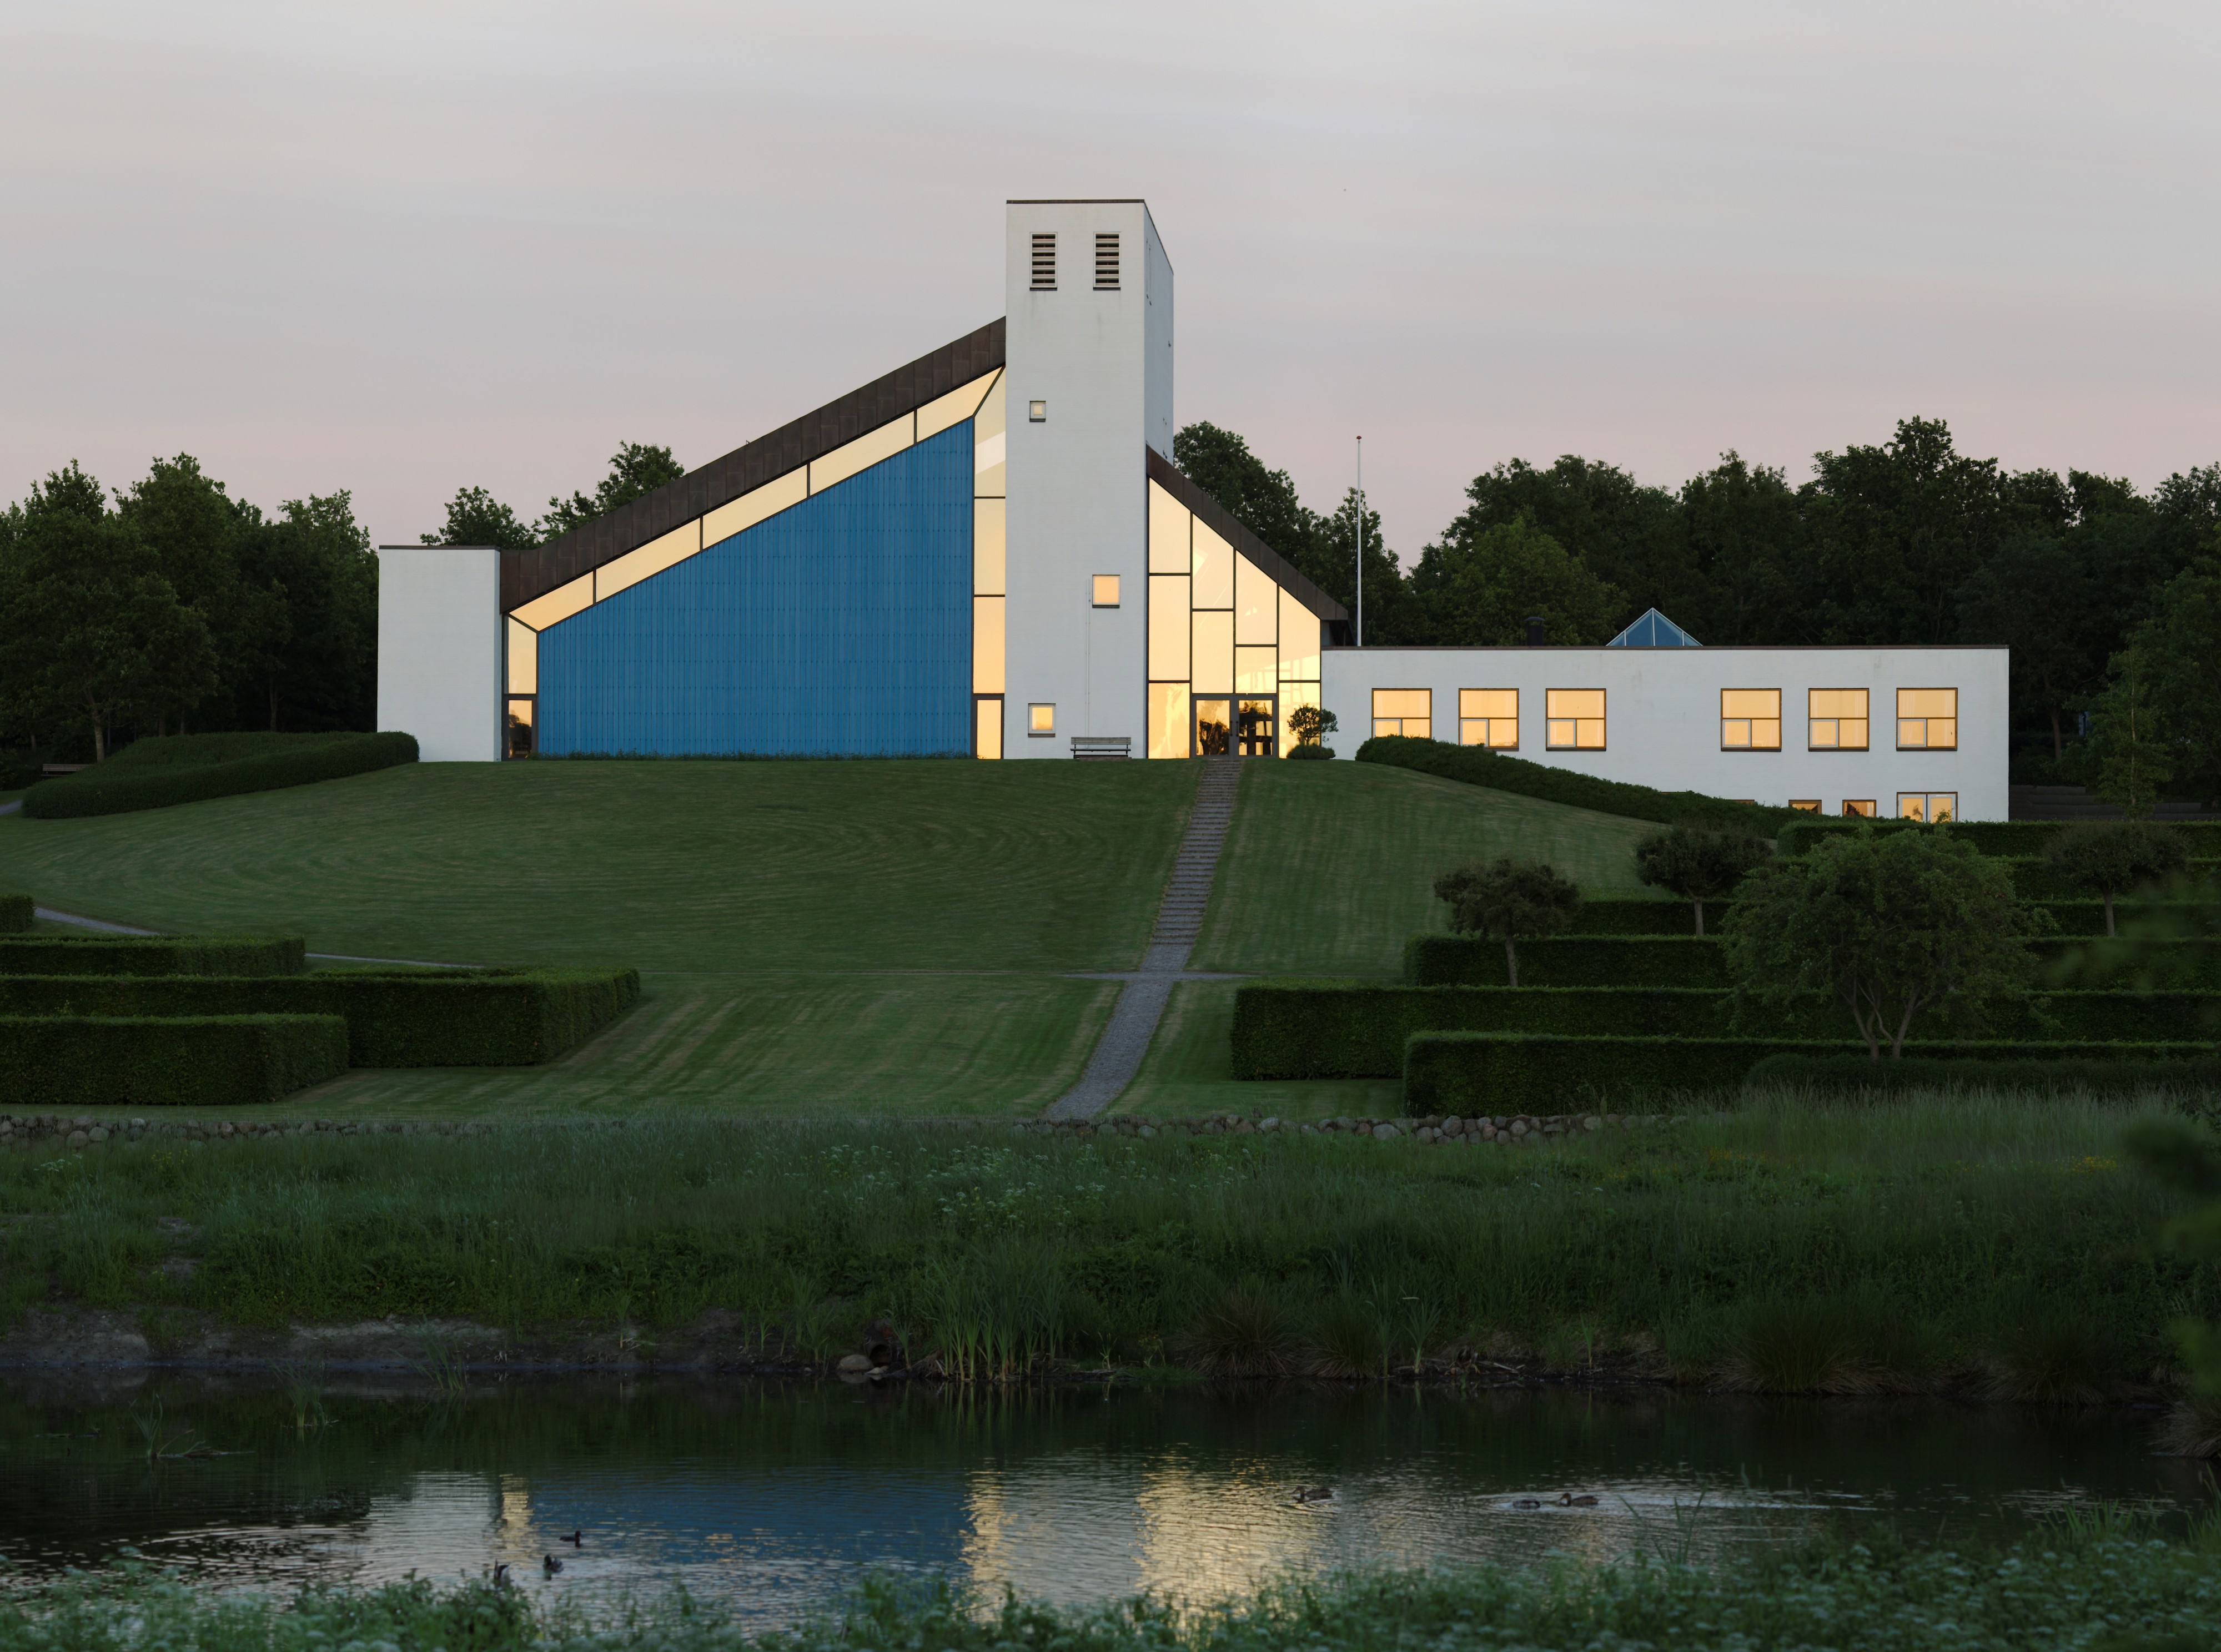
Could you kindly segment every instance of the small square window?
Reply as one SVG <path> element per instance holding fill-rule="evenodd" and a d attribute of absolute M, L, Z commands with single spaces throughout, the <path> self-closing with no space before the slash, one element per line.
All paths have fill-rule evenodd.
<path fill-rule="evenodd" d="M 1605 692 L 1602 689 L 1552 689 L 1545 690 L 1545 745 L 1547 749 L 1601 750 L 1605 748 Z"/>
<path fill-rule="evenodd" d="M 1808 690 L 1808 750 L 1863 751 L 1868 747 L 1868 691 L 1865 689 L 1814 689 Z"/>
<path fill-rule="evenodd" d="M 1377 689 L 1372 692 L 1373 734 L 1431 739 L 1431 689 Z"/>
<path fill-rule="evenodd" d="M 1793 810 L 1817 814 L 1821 813 L 1822 806 L 1820 800 L 1789 800 L 1787 807 Z"/>
<path fill-rule="evenodd" d="M 1099 575 L 1092 576 L 1092 605 L 1098 608 L 1117 608 L 1120 602 L 1119 577 L 1116 575 Z"/>
<path fill-rule="evenodd" d="M 1779 751 L 1780 745 L 1780 694 L 1779 689 L 1722 689 L 1721 694 L 1721 745 L 1723 750 Z"/>
<path fill-rule="evenodd" d="M 1028 415 L 1030 422 L 1045 422 L 1047 416 L 1047 404 L 1045 400 L 1032 400 L 1028 402 Z"/>
<path fill-rule="evenodd" d="M 1956 819 L 1956 794 L 1899 794 L 1899 814 L 1901 819 L 1939 824 Z"/>
<path fill-rule="evenodd" d="M 1876 813 L 1876 804 L 1874 800 L 1843 800 L 1842 806 L 1842 813 L 1844 817 L 1873 818 Z"/>
<path fill-rule="evenodd" d="M 1949 750 L 1956 748 L 1956 689 L 1900 689 L 1897 692 L 1899 749 Z"/>
<path fill-rule="evenodd" d="M 1054 707 L 1053 703 L 1033 703 L 1029 705 L 1028 730 L 1029 737 L 1054 736 Z"/>
<path fill-rule="evenodd" d="M 1518 691 L 1515 689 L 1462 689 L 1459 690 L 1461 744 L 1498 750 L 1517 750 L 1518 744 Z"/>

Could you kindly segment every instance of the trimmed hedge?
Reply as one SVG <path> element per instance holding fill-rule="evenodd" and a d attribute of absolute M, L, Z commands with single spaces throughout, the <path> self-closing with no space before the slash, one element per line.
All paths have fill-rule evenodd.
<path fill-rule="evenodd" d="M 1849 1016 L 1836 1002 L 1817 996 L 1786 1009 L 1747 1004 L 1742 1025 L 1735 1024 L 1733 994 L 1724 990 L 1682 988 L 1578 988 L 1411 985 L 1348 980 L 1283 979 L 1246 982 L 1236 989 L 1231 1041 L 1233 1076 L 1248 1081 L 1396 1076 L 1404 1069 L 1406 1040 L 1417 1032 L 1457 1031 L 1548 1033 L 1581 1037 L 1748 1037 L 1836 1040 L 1849 1035 Z M 1993 1037 L 2027 1040 L 2193 1041 L 2221 1035 L 2221 994 L 2068 991 L 2036 995 L 2025 1007 L 1986 1029 Z M 1939 1038 L 1916 1037 L 1911 1047 L 1923 1049 L 1950 1038 L 1947 1028 Z"/>
<path fill-rule="evenodd" d="M 1716 938 L 1682 935 L 1563 935 L 1517 943 L 1522 984 L 1540 987 L 1726 987 L 1724 953 Z M 1411 985 L 1509 986 L 1502 942 L 1469 935 L 1421 934 L 1406 941 L 1404 979 Z"/>
<path fill-rule="evenodd" d="M 1880 832 L 1944 830 L 1985 854 L 2013 858 L 2040 858 L 2053 835 L 2066 823 L 2055 821 L 1966 821 L 1932 826 L 1901 820 L 1861 820 L 1801 815 L 1777 832 L 1778 851 L 1790 856 L 1801 853 L 1824 835 L 1869 829 Z M 2221 858 L 2221 821 L 2173 822 L 2166 822 L 2183 832 L 2193 859 Z"/>
<path fill-rule="evenodd" d="M 341 1074 L 348 1064 L 346 1022 L 335 1015 L 246 1015 L 202 1018 L 0 1017 L 0 1088 L 18 1104 L 36 1107 L 120 1106 L 228 1106 L 269 1101 Z"/>
<path fill-rule="evenodd" d="M 1576 935 L 1694 935 L 1694 902 L 1680 899 L 1661 900 L 1636 898 L 1586 901 L 1577 907 L 1564 933 Z M 1714 935 L 1732 903 L 1724 899 L 1705 901 L 1706 933 Z"/>
<path fill-rule="evenodd" d="M 1405 768 L 1492 789 L 1528 795 L 1605 814 L 1671 824 L 1682 822 L 1745 829 L 1757 834 L 1771 834 L 1806 816 L 1787 808 L 1740 802 L 1692 792 L 1665 792 L 1632 783 L 1611 781 L 1476 747 L 1402 736 L 1375 736 L 1362 743 L 1354 759 Z"/>
<path fill-rule="evenodd" d="M 2023 898 L 2049 902 L 2102 903 L 2100 898 L 2078 888 L 2072 887 L 2056 875 L 2041 857 L 2004 856 L 2013 879 L 2015 890 Z M 2193 858 L 2187 868 L 2191 876 L 2211 883 L 2221 870 L 2221 859 Z M 2129 903 L 2126 896 L 2116 901 L 2117 909 Z"/>
<path fill-rule="evenodd" d="M 303 744 L 215 764 L 160 760 L 154 756 L 128 763 L 124 755 L 74 775 L 41 783 L 24 795 L 22 814 L 39 819 L 78 818 L 141 810 L 213 798 L 312 783 L 417 761 L 418 751 L 415 737 L 399 732 L 339 737 L 296 736 Z"/>
<path fill-rule="evenodd" d="M 28 895 L 0 893 L 0 933 L 16 933 L 30 930 L 35 916 L 35 902 Z"/>
<path fill-rule="evenodd" d="M 1947 1088 L 1962 1086 L 2047 1090 L 2074 1089 L 2119 1095 L 2159 1088 L 2208 1091 L 2221 1088 L 2221 1058 L 2212 1057 L 2164 1061 L 2081 1059 L 2027 1060 L 1906 1057 L 1878 1063 L 1864 1057 L 1780 1055 L 1761 1059 L 1745 1077 L 1746 1088 L 1770 1086 L 1848 1093 Z"/>
<path fill-rule="evenodd" d="M 269 978 L 24 976 L 0 976 L 0 1015 L 177 1018 L 279 1014 L 339 1015 L 347 1030 L 347 1064 L 360 1068 L 531 1065 L 554 1059 L 599 1032 L 637 1001 L 638 971 L 533 970 L 432 973 L 329 972 Z"/>
<path fill-rule="evenodd" d="M 158 937 L 37 935 L 0 938 L 0 976 L 295 976 L 305 969 L 305 941 L 300 938 L 203 936 Z"/>
<path fill-rule="evenodd" d="M 1776 1055 L 1866 1057 L 1864 1044 L 1836 1040 L 1582 1037 L 1508 1032 L 1417 1032 L 1406 1042 L 1404 1106 L 1409 1116 L 1561 1113 L 1617 1096 L 1665 1090 L 1717 1090 L 1738 1088 L 1758 1062 Z M 2092 1059 L 2146 1061 L 2210 1058 L 2212 1046 L 2165 1043 L 2020 1042 L 1966 1041 L 1930 1047 L 1940 1054 L 2017 1060 Z"/>

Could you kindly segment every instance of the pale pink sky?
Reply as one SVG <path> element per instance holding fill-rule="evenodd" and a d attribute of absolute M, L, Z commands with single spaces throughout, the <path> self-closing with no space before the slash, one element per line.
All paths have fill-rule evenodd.
<path fill-rule="evenodd" d="M 998 314 L 1003 199 L 1039 195 L 1148 196 L 1179 277 L 1179 416 L 1236 428 L 1321 507 L 1340 494 L 1361 430 L 1369 489 L 1407 563 L 1459 507 L 1468 478 L 1501 459 L 1580 452 L 1670 485 L 1731 447 L 1803 477 L 1814 449 L 1883 439 L 1903 415 L 1948 418 L 1966 449 L 2018 466 L 2093 466 L 2147 484 L 2221 452 L 2221 6 L 1979 0 L 1381 4 L 719 3 L 29 4 L 0 6 L 0 500 L 74 456 L 113 486 L 185 450 L 258 503 L 348 487 L 379 540 L 413 539 L 460 484 L 479 482 L 525 510 L 597 479 L 620 439 L 665 442 L 698 464 Z"/>

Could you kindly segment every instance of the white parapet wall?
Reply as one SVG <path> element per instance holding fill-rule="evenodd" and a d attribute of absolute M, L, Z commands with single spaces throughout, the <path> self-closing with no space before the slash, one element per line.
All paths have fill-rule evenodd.
<path fill-rule="evenodd" d="M 421 760 L 429 762 L 491 762 L 502 757 L 503 665 L 498 551 L 491 547 L 380 546 L 378 728 L 413 733 L 418 742 Z"/>
<path fill-rule="evenodd" d="M 2008 651 L 2001 648 L 1329 648 L 1323 658 L 1323 703 L 1339 720 L 1330 743 L 1347 754 L 1374 732 L 1375 690 L 1392 691 L 1383 705 L 1408 714 L 1424 703 L 1431 739 L 1461 741 L 1461 690 L 1517 690 L 1517 757 L 1609 779 L 1775 805 L 1817 802 L 1823 814 L 1842 814 L 1847 803 L 1871 803 L 1877 816 L 1897 817 L 1912 799 L 1949 799 L 1957 818 L 1977 821 L 2009 818 Z M 1551 750 L 1547 723 L 1552 690 L 1603 691 L 1602 748 Z M 1728 709 L 1748 714 L 1755 703 L 1742 695 L 1724 708 L 1723 690 L 1779 693 L 1779 744 L 1730 745 L 1749 731 L 1725 726 Z M 1812 690 L 1825 691 L 1820 709 L 1840 713 L 1842 690 L 1866 690 L 1864 749 L 1850 747 L 1842 729 L 1814 728 Z M 1953 689 L 1951 728 L 1924 714 L 1899 732 L 1899 689 L 1930 691 L 1907 704 L 1928 713 L 1942 703 L 1932 691 Z M 1932 735 L 1948 749 L 1917 743 Z"/>

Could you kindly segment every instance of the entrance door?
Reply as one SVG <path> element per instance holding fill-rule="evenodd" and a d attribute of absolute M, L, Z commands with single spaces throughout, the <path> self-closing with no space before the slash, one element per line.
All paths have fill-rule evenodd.
<path fill-rule="evenodd" d="M 1277 695 L 1246 695 L 1239 697 L 1236 720 L 1235 739 L 1241 756 L 1269 757 L 1276 756 L 1277 735 Z"/>
<path fill-rule="evenodd" d="M 1198 698 L 1194 702 L 1195 727 L 1193 749 L 1196 756 L 1226 756 L 1232 749 L 1232 702 L 1225 698 Z"/>

